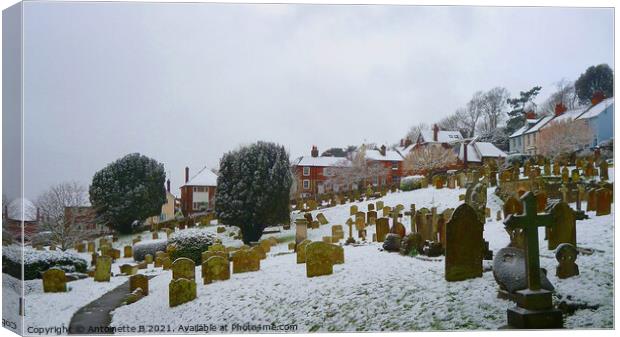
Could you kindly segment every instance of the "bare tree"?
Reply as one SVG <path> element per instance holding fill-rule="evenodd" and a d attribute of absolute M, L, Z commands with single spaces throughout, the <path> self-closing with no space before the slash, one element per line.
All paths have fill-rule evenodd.
<path fill-rule="evenodd" d="M 76 223 L 76 211 L 69 212 L 72 214 L 71 218 L 66 218 L 66 208 L 85 206 L 88 202 L 88 192 L 86 187 L 76 182 L 65 182 L 51 187 L 37 198 L 36 204 L 40 211 L 41 215 L 40 227 L 42 231 L 50 232 L 52 242 L 59 246 L 60 249 L 65 250 L 73 245 L 74 243 L 82 240 L 92 233 L 80 228 Z"/>
<path fill-rule="evenodd" d="M 447 116 L 440 120 L 437 124 L 442 130 L 458 131 L 465 135 L 468 133 L 467 118 L 467 112 L 465 108 L 459 108 L 452 114 Z"/>
<path fill-rule="evenodd" d="M 479 126 L 479 131 L 484 132 L 492 131 L 498 127 L 498 125 L 502 120 L 506 112 L 506 102 L 509 97 L 509 93 L 508 90 L 502 87 L 495 87 L 482 95 L 480 104 L 482 109 L 483 119 Z"/>
<path fill-rule="evenodd" d="M 545 156 L 555 158 L 589 146 L 593 139 L 593 133 L 586 121 L 580 120 L 564 120 L 552 122 L 546 127 L 541 130 L 537 138 L 536 143 L 538 153 Z"/>
<path fill-rule="evenodd" d="M 350 162 L 343 161 L 338 163 L 337 167 L 332 170 L 332 174 L 325 182 L 325 184 L 333 189 L 337 186 L 340 189 L 348 189 L 355 185 L 359 188 L 373 183 L 376 178 L 378 182 L 382 181 L 387 175 L 389 170 L 386 168 L 379 162 L 372 161 L 367 159 L 365 153 L 365 146 L 361 146 L 353 156 Z"/>
<path fill-rule="evenodd" d="M 483 114 L 484 108 L 484 94 L 481 90 L 475 93 L 467 104 L 466 113 L 464 122 L 467 128 L 467 137 L 473 137 L 480 118 Z"/>
<path fill-rule="evenodd" d="M 446 169 L 457 162 L 457 156 L 451 148 L 446 148 L 438 144 L 429 144 L 425 146 L 416 148 L 414 148 L 405 158 L 403 163 L 404 169 L 419 174 L 426 174 L 430 176 L 437 171 L 440 170 Z"/>
<path fill-rule="evenodd" d="M 419 123 L 419 124 L 412 126 L 408 132 L 406 136 L 413 143 L 417 142 L 418 139 L 420 134 L 424 131 L 426 131 L 430 130 L 430 128 L 428 124 L 424 123 Z"/>
<path fill-rule="evenodd" d="M 556 88 L 556 91 L 550 95 L 547 99 L 540 107 L 541 113 L 554 113 L 557 104 L 561 104 L 565 106 L 568 110 L 571 110 L 579 107 L 579 100 L 575 89 L 574 82 L 563 79 L 555 84 Z"/>

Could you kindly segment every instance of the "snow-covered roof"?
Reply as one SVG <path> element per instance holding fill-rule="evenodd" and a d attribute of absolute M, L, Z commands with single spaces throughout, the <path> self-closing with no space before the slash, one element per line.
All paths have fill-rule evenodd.
<path fill-rule="evenodd" d="M 206 167 L 203 168 L 187 182 L 183 186 L 217 186 L 217 175 Z"/>
<path fill-rule="evenodd" d="M 563 113 L 559 116 L 557 116 L 551 121 L 556 122 L 566 120 L 573 120 L 580 116 L 585 110 L 586 112 L 586 108 L 577 108 L 579 109 L 575 109 L 567 111 Z"/>
<path fill-rule="evenodd" d="M 386 154 L 384 157 L 379 150 L 367 150 L 366 149 L 365 154 L 366 159 L 370 160 L 381 161 L 401 161 L 404 159 L 403 158 L 399 152 L 391 150 L 386 150 Z"/>
<path fill-rule="evenodd" d="M 467 153 L 467 162 L 481 162 L 483 158 L 503 158 L 508 155 L 498 148 L 493 144 L 488 142 L 479 142 L 475 141 L 468 144 Z M 458 158 L 462 161 L 464 160 L 464 143 L 460 143 Z"/>
<path fill-rule="evenodd" d="M 342 157 L 321 157 L 303 156 L 296 159 L 293 164 L 297 166 L 302 166 L 325 167 L 339 167 L 346 166 L 350 165 L 350 161 L 346 158 Z"/>
<path fill-rule="evenodd" d="M 439 130 L 437 136 L 437 142 L 442 143 L 449 143 L 458 141 L 462 140 L 462 134 L 458 131 L 453 131 Z M 433 138 L 433 130 L 424 130 L 419 134 L 422 138 L 423 142 L 435 142 Z"/>
<path fill-rule="evenodd" d="M 536 124 L 526 131 L 525 130 L 524 134 L 528 134 L 539 131 L 544 126 L 556 116 L 552 115 L 548 115 L 543 117 L 536 123 Z"/>
<path fill-rule="evenodd" d="M 27 199 L 23 198 L 18 198 L 11 201 L 7 206 L 7 218 L 14 220 L 21 221 L 36 221 L 36 208 L 32 202 Z"/>
<path fill-rule="evenodd" d="M 520 128 L 510 135 L 509 138 L 513 138 L 519 136 L 521 136 L 526 131 L 539 120 L 537 119 L 527 119 L 525 125 Z"/>
<path fill-rule="evenodd" d="M 588 110 L 576 119 L 587 119 L 592 118 L 597 116 L 604 111 L 609 107 L 614 105 L 614 98 L 612 97 L 606 99 L 595 105 L 590 107 Z"/>

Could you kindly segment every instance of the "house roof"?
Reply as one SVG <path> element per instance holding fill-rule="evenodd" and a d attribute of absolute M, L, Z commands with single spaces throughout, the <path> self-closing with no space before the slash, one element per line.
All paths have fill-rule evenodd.
<path fill-rule="evenodd" d="M 402 155 L 399 152 L 391 150 L 386 150 L 386 154 L 384 157 L 379 150 L 367 150 L 366 149 L 365 154 L 366 159 L 370 160 L 381 161 L 402 161 L 403 159 Z"/>
<path fill-rule="evenodd" d="M 488 142 L 481 142 L 473 141 L 467 145 L 467 162 L 481 162 L 483 158 L 502 158 L 507 157 L 506 153 L 505 153 L 493 144 Z M 462 161 L 464 160 L 464 143 L 460 143 L 458 158 Z"/>
<path fill-rule="evenodd" d="M 526 131 L 539 120 L 537 119 L 527 119 L 525 125 L 520 128 L 508 137 L 511 138 L 519 136 L 521 136 Z"/>
<path fill-rule="evenodd" d="M 561 116 L 557 116 L 551 120 L 555 122 L 557 121 L 570 120 L 574 120 L 586 111 L 586 110 L 585 106 L 584 108 L 580 108 L 567 111 L 560 115 Z"/>
<path fill-rule="evenodd" d="M 303 156 L 296 159 L 293 163 L 293 165 L 298 166 L 328 167 L 339 167 L 346 166 L 350 165 L 350 161 L 344 157 L 321 157 Z"/>
<path fill-rule="evenodd" d="M 450 143 L 462 140 L 463 139 L 461 134 L 459 131 L 455 131 L 439 130 L 437 137 L 437 142 L 442 143 Z M 422 137 L 423 142 L 435 142 L 433 139 L 433 130 L 424 130 L 420 132 L 420 137 Z"/>
<path fill-rule="evenodd" d="M 552 120 L 555 116 L 553 115 L 549 115 L 542 117 L 537 123 L 526 131 L 525 130 L 524 134 L 528 134 L 539 131 L 539 130 Z"/>
<path fill-rule="evenodd" d="M 217 186 L 217 175 L 205 166 L 204 168 L 203 168 L 187 182 L 180 187 L 187 186 Z"/>
<path fill-rule="evenodd" d="M 597 116 L 607 109 L 609 107 L 614 105 L 614 98 L 612 97 L 606 99 L 595 105 L 586 110 L 583 114 L 578 117 L 577 119 L 587 119 L 592 118 Z"/>

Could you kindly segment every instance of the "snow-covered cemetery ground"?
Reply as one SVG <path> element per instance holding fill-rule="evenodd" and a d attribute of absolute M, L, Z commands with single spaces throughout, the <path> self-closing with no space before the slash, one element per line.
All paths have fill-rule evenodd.
<path fill-rule="evenodd" d="M 447 282 L 444 277 L 444 257 L 407 256 L 383 251 L 381 242 L 369 242 L 344 246 L 345 263 L 334 266 L 333 275 L 307 278 L 305 264 L 296 264 L 296 254 L 288 248 L 288 243 L 295 240 L 295 223 L 289 229 L 266 235 L 262 238 L 274 236 L 279 241 L 261 262 L 259 271 L 231 274 L 230 279 L 206 285 L 197 279 L 197 299 L 172 308 L 168 305 L 168 286 L 172 271 L 150 266 L 138 272 L 154 276 L 149 282 L 149 295 L 132 304 L 120 306 L 112 312 L 111 327 L 136 326 L 161 326 L 161 331 L 152 330 L 147 333 L 205 333 L 196 325 L 210 324 L 228 326 L 228 332 L 248 332 L 231 330 L 233 326 L 249 328 L 246 324 L 278 326 L 279 332 L 348 331 L 388 331 L 497 329 L 506 324 L 506 309 L 515 305 L 511 301 L 498 298 L 498 287 L 491 270 L 492 261 L 484 261 L 483 277 L 457 282 Z M 577 247 L 592 250 L 592 255 L 580 254 L 577 259 L 580 275 L 561 280 L 554 275 L 557 264 L 553 251 L 548 251 L 543 228 L 539 229 L 541 267 L 546 269 L 548 278 L 555 287 L 554 302 L 564 301 L 588 305 L 589 309 L 580 309 L 564 318 L 566 328 L 613 328 L 614 268 L 614 214 L 612 208 L 612 215 L 596 216 L 594 212 L 587 212 L 589 219 L 577 221 Z M 77 310 L 126 281 L 128 277 L 120 274 L 120 266 L 134 261 L 128 257 L 114 261 L 111 282 L 95 282 L 90 278 L 69 282 L 67 293 L 43 293 L 41 279 L 25 281 L 25 327 L 69 326 L 72 316 Z M 415 204 L 419 207 L 455 208 L 460 204 L 459 195 L 465 193 L 465 189 L 437 189 L 430 187 L 413 191 L 389 193 L 380 199 L 388 206 Z M 321 211 L 330 223 L 315 229 L 308 229 L 308 239 L 318 241 L 331 234 L 331 225 L 342 224 L 347 238 L 348 232 L 345 222 L 349 218 L 350 206 L 355 205 L 366 212 L 368 201 L 345 204 L 313 211 L 313 218 Z M 496 211 L 501 210 L 502 202 L 493 192 L 496 187 L 490 187 L 487 192 L 492 217 L 484 224 L 484 238 L 494 252 L 508 245 L 509 239 L 502 222 L 495 219 Z M 4 301 L 4 318 L 17 321 L 18 280 L 3 273 L 4 296 L 15 301 Z M 215 222 L 201 229 L 219 237 L 226 246 L 241 246 L 243 242 L 231 238 L 228 233 L 238 229 L 230 226 L 222 233 L 216 233 L 217 226 Z M 132 240 L 128 235 L 113 244 L 119 249 Z M 410 218 L 404 215 L 402 222 L 409 233 L 411 229 Z M 368 238 L 372 237 L 376 227 L 368 226 Z M 90 262 L 90 254 L 77 254 Z M 201 267 L 197 266 L 195 275 L 201 275 Z M 299 213 L 293 212 L 291 218 L 297 217 Z"/>

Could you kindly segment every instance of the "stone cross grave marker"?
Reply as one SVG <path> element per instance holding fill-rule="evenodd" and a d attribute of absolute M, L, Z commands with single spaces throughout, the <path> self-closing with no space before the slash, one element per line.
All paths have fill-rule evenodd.
<path fill-rule="evenodd" d="M 525 262 L 528 288 L 524 290 L 515 291 L 517 307 L 507 309 L 508 326 L 515 328 L 539 329 L 544 328 L 561 328 L 563 324 L 562 311 L 553 308 L 551 292 L 547 290 L 541 289 L 540 266 L 538 240 L 538 227 L 553 227 L 553 218 L 550 214 L 537 212 L 537 206 L 536 197 L 530 192 L 526 192 L 521 198 L 524 207 L 524 213 L 520 215 L 512 214 L 503 222 L 508 230 L 519 228 L 523 229 L 525 237 Z"/>

